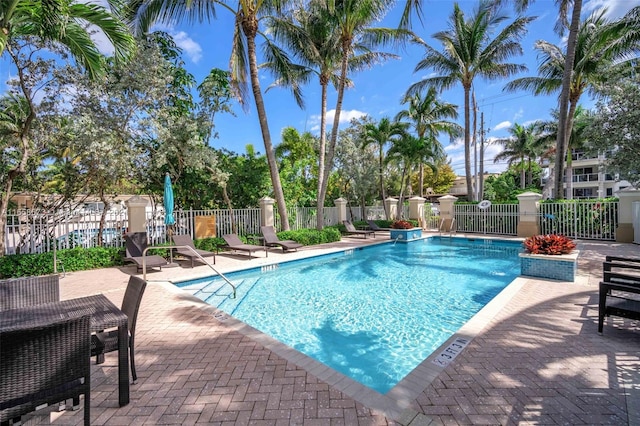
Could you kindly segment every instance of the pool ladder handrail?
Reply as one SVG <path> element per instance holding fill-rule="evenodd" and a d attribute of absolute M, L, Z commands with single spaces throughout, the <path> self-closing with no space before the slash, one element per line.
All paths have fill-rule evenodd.
<path fill-rule="evenodd" d="M 447 232 L 449 233 L 449 237 L 451 237 L 454 232 L 455 222 L 456 221 L 455 217 L 451 219 L 451 221 L 450 226 L 448 232 L 447 230 L 443 230 L 445 223 L 446 219 L 442 218 L 439 228 L 439 232 L 440 236 L 444 233 L 442 232 Z"/>
<path fill-rule="evenodd" d="M 213 265 L 209 263 L 192 247 L 188 246 L 169 245 L 167 246 L 154 246 L 146 247 L 143 251 L 142 267 L 143 271 L 143 278 L 146 282 L 146 255 L 149 249 L 170 249 L 171 258 L 172 260 L 172 249 L 181 249 L 186 248 L 191 252 L 200 260 L 206 265 L 210 268 L 228 284 L 233 288 L 233 293 L 231 298 L 234 299 L 236 298 L 236 287 L 229 279 L 216 269 Z"/>

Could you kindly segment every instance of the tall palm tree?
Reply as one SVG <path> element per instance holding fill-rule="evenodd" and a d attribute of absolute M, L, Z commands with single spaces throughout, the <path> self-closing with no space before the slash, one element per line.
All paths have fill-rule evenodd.
<path fill-rule="evenodd" d="M 317 195 L 322 191 L 326 152 L 326 123 L 327 93 L 329 82 L 338 87 L 338 77 L 336 73 L 341 59 L 341 55 L 339 34 L 335 32 L 332 24 L 318 2 L 311 2 L 308 9 L 299 9 L 290 15 L 281 17 L 274 17 L 270 20 L 269 27 L 275 38 L 288 48 L 299 60 L 301 64 L 297 66 L 286 66 L 280 61 L 287 56 L 280 53 L 278 48 L 274 45 L 270 55 L 270 60 L 264 66 L 273 71 L 275 75 L 279 77 L 275 84 L 291 87 L 298 103 L 302 108 L 303 100 L 299 85 L 307 82 L 314 74 L 318 77 L 321 88 L 321 113 L 318 164 L 318 176 Z M 322 228 L 324 215 L 318 212 L 318 229 Z"/>
<path fill-rule="evenodd" d="M 260 20 L 272 15 L 281 13 L 287 4 L 288 0 L 240 0 L 235 10 L 223 0 L 188 0 L 184 1 L 164 0 L 129 0 L 128 17 L 135 25 L 138 32 L 146 33 L 152 24 L 159 20 L 163 21 L 196 20 L 201 22 L 216 17 L 216 6 L 231 12 L 235 17 L 233 40 L 230 64 L 231 70 L 231 81 L 240 102 L 244 104 L 247 96 L 247 71 L 258 117 L 275 197 L 283 230 L 289 230 L 288 214 L 268 123 L 258 72 L 256 39 L 258 35 L 265 36 L 260 30 Z"/>
<path fill-rule="evenodd" d="M 365 132 L 363 144 L 363 148 L 373 144 L 377 145 L 378 150 L 379 170 L 379 180 L 380 196 L 384 206 L 386 219 L 390 218 L 385 201 L 386 198 L 384 182 L 385 147 L 390 143 L 397 143 L 398 139 L 404 137 L 406 133 L 406 125 L 395 121 L 392 122 L 388 117 L 383 117 L 379 123 L 369 123 L 365 125 Z"/>
<path fill-rule="evenodd" d="M 470 93 L 475 77 L 482 77 L 492 81 L 508 77 L 526 69 L 524 65 L 505 62 L 511 55 L 523 53 L 519 40 L 525 35 L 527 24 L 535 18 L 529 17 L 519 17 L 505 27 L 494 36 L 500 25 L 509 18 L 498 13 L 493 2 L 482 0 L 472 17 L 468 21 L 457 3 L 454 4 L 454 9 L 449 20 L 450 29 L 436 33 L 433 37 L 442 44 L 442 52 L 424 42 L 425 56 L 415 67 L 415 72 L 432 68 L 441 75 L 426 78 L 414 84 L 408 89 L 407 94 L 411 95 L 420 91 L 426 86 L 434 86 L 441 90 L 448 89 L 457 84 L 461 84 L 464 92 L 464 131 L 466 184 L 469 197 L 473 196 L 470 154 L 471 133 L 470 116 Z"/>
<path fill-rule="evenodd" d="M 403 28 L 392 28 L 372 27 L 373 24 L 383 18 L 389 8 L 394 2 L 387 0 L 342 0 L 338 2 L 324 2 L 327 15 L 339 35 L 342 55 L 340 67 L 338 90 L 335 112 L 331 136 L 328 144 L 325 165 L 322 180 L 322 187 L 318 197 L 318 210 L 323 208 L 327 190 L 328 178 L 333 165 L 345 87 L 347 86 L 350 59 L 360 50 L 373 52 L 376 47 L 391 43 L 404 41 L 415 37 L 410 31 Z M 407 6 L 405 12 L 416 5 L 412 0 Z M 379 59 L 386 59 L 392 55 L 380 54 Z M 318 214 L 320 226 L 323 215 Z"/>
<path fill-rule="evenodd" d="M 575 60 L 577 40 L 577 34 L 579 30 L 581 12 L 582 8 L 582 0 L 556 0 L 556 4 L 559 6 L 558 19 L 556 23 L 555 29 L 558 34 L 563 35 L 567 27 L 569 27 L 569 31 L 567 43 L 567 48 L 562 79 L 561 92 L 559 98 L 559 113 L 558 117 L 560 126 L 556 141 L 556 166 L 554 176 L 552 182 L 555 188 L 555 195 L 561 198 L 562 192 L 562 162 L 566 151 L 567 135 L 569 131 L 568 124 L 568 116 L 569 100 L 571 88 L 572 72 Z M 516 0 L 514 3 L 518 11 L 526 9 L 534 0 Z M 573 4 L 570 24 L 567 18 L 569 8 Z M 497 5 L 502 4 L 506 0 L 496 0 Z"/>
<path fill-rule="evenodd" d="M 605 19 L 606 9 L 596 12 L 580 24 L 576 37 L 576 44 L 569 88 L 568 105 L 564 128 L 563 121 L 562 107 L 555 113 L 559 123 L 555 133 L 558 140 L 563 140 L 562 147 L 556 143 L 556 156 L 554 166 L 554 197 L 563 198 L 563 173 L 558 176 L 558 170 L 564 170 L 564 159 L 570 151 L 570 140 L 574 121 L 581 96 L 586 92 L 594 94 L 597 84 L 612 70 L 612 66 L 619 69 L 638 57 L 635 53 L 639 42 L 638 23 L 631 25 L 637 18 L 637 14 L 640 8 L 636 8 L 618 21 L 612 22 Z M 541 59 L 538 69 L 538 76 L 516 79 L 506 85 L 505 90 L 512 91 L 521 89 L 531 91 L 534 95 L 555 93 L 562 88 L 565 68 L 567 61 L 562 48 L 545 41 L 538 41 L 535 46 Z M 567 183 L 571 182 L 570 176 L 566 176 Z M 566 174 L 571 172 L 567 164 Z"/>
<path fill-rule="evenodd" d="M 504 145 L 504 150 L 494 157 L 494 163 L 499 161 L 506 160 L 510 166 L 518 160 L 521 174 L 520 181 L 522 190 L 526 188 L 527 181 L 525 175 L 525 171 L 529 169 L 529 185 L 531 182 L 531 163 L 535 156 L 537 142 L 540 138 L 539 125 L 535 122 L 525 126 L 515 123 L 508 129 L 511 136 L 494 140 L 493 143 Z"/>
<path fill-rule="evenodd" d="M 402 102 L 404 104 L 409 103 L 408 108 L 399 112 L 394 119 L 399 120 L 408 119 L 419 139 L 428 138 L 432 143 L 434 148 L 438 154 L 444 156 L 444 149 L 442 144 L 437 138 L 442 131 L 451 137 L 455 137 L 462 134 L 462 127 L 455 123 L 446 119 L 457 119 L 458 114 L 456 105 L 438 100 L 436 88 L 431 85 L 424 96 L 421 92 L 405 97 Z M 424 193 L 424 178 L 423 163 L 419 164 L 419 195 L 422 197 Z"/>

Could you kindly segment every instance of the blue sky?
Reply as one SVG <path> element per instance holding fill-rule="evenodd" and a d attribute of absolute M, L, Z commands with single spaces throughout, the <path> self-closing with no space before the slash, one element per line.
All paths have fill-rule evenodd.
<path fill-rule="evenodd" d="M 398 60 L 392 60 L 351 76 L 355 86 L 345 91 L 341 122 L 346 125 L 351 118 L 368 115 L 377 120 L 385 116 L 392 117 L 404 107 L 400 102 L 405 91 L 413 83 L 427 76 L 428 72 L 414 73 L 415 66 L 422 57 L 425 50 L 418 46 L 410 46 L 403 51 L 395 52 L 402 57 Z M 228 69 L 233 29 L 233 16 L 221 7 L 216 20 L 205 24 L 189 24 L 185 22 L 164 23 L 155 27 L 170 33 L 182 49 L 186 68 L 200 81 L 213 68 Z M 479 109 L 484 115 L 487 140 L 508 136 L 507 129 L 514 123 L 525 124 L 532 121 L 549 119 L 549 111 L 557 107 L 557 96 L 533 96 L 525 92 L 502 92 L 505 81 L 492 82 L 476 79 L 474 86 Z M 320 118 L 320 86 L 316 80 L 304 88 L 306 110 L 299 109 L 288 89 L 270 89 L 264 96 L 273 145 L 280 143 L 282 129 L 288 126 L 317 134 Z M 216 117 L 216 128 L 220 137 L 209 142 L 213 147 L 244 153 L 246 144 L 253 144 L 258 152 L 265 152 L 253 98 L 249 98 L 246 112 L 238 105 L 233 106 L 236 116 L 221 114 Z M 534 44 L 536 40 L 545 40 L 555 44 L 564 43 L 553 31 L 557 14 L 557 7 L 554 0 L 535 0 L 525 15 L 537 16 L 521 44 L 524 52 L 523 56 L 511 58 L 511 62 L 526 64 L 528 71 L 515 77 L 535 75 L 538 64 Z M 424 0 L 425 18 L 422 23 L 415 18 L 413 30 L 426 42 L 439 49 L 439 44 L 431 38 L 432 34 L 447 28 L 448 19 L 453 9 L 453 2 L 448 0 Z M 640 5 L 640 0 L 585 0 L 582 14 L 587 15 L 600 8 L 608 7 L 610 20 L 619 17 L 632 7 Z M 451 142 L 443 135 L 441 139 L 454 170 L 459 174 L 464 174 L 464 146 L 459 140 Z M 485 155 L 485 171 L 498 172 L 506 169 L 506 164 L 494 164 L 493 159 L 500 150 L 500 145 L 488 144 Z M 441 100 L 459 105 L 459 124 L 463 124 L 463 97 L 461 89 L 451 89 L 441 94 Z M 404 1 L 400 0 L 397 5 L 379 25 L 395 28 Z M 328 96 L 328 123 L 332 123 L 336 97 L 336 90 L 331 87 Z M 466 16 L 471 14 L 478 1 L 458 1 Z M 267 72 L 262 70 L 260 76 L 263 92 L 275 79 Z M 0 73 L 1 80 L 6 80 L 9 71 L 3 61 Z M 506 8 L 504 12 L 514 18 L 515 12 Z M 582 104 L 589 108 L 592 104 L 585 97 Z"/>

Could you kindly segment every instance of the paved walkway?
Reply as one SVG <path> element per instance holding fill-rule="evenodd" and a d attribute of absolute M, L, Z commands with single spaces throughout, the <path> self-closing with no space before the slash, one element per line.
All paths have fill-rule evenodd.
<path fill-rule="evenodd" d="M 608 318 L 603 335 L 597 333 L 597 284 L 601 275 L 601 262 L 606 253 L 640 257 L 640 246 L 628 244 L 604 244 L 580 242 L 579 276 L 575 283 L 518 278 L 501 297 L 500 301 L 483 313 L 483 324 L 468 333 L 473 339 L 451 364 L 434 372 L 429 359 L 415 370 L 425 371 L 410 386 L 398 387 L 387 394 L 362 393 L 340 375 L 323 366 L 239 323 L 168 284 L 167 280 L 209 275 L 207 266 L 166 268 L 161 272 L 151 272 L 138 319 L 136 339 L 137 384 L 132 385 L 130 405 L 117 407 L 117 355 L 107 354 L 105 364 L 92 366 L 91 420 L 93 425 L 179 424 L 234 425 L 372 425 L 485 424 L 490 425 L 543 424 L 591 424 L 640 425 L 640 323 Z M 135 266 L 69 273 L 61 281 L 62 299 L 102 292 L 119 306 L 130 274 L 136 273 Z M 321 249 L 307 248 L 284 255 L 272 249 L 267 258 L 219 255 L 215 266 L 224 272 L 387 240 L 384 235 L 375 239 L 347 238 Z M 24 417 L 25 424 L 82 425 L 82 410 L 58 412 L 45 409 Z"/>

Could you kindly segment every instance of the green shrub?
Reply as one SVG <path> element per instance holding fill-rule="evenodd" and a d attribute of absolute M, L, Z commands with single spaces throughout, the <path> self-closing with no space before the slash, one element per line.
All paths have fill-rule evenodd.
<path fill-rule="evenodd" d="M 341 237 L 340 231 L 335 227 L 329 226 L 320 231 L 315 229 L 304 229 L 293 231 L 282 231 L 277 234 L 279 239 L 284 240 L 292 240 L 304 245 L 313 245 L 340 241 Z"/>
<path fill-rule="evenodd" d="M 124 261 L 124 249 L 120 248 L 104 247 L 96 247 L 87 249 L 83 248 L 64 249 L 57 251 L 58 266 L 58 272 L 68 272 L 109 267 L 123 265 Z M 36 254 L 23 254 L 7 255 L 0 258 L 0 278 L 8 278 L 50 274 L 54 272 L 53 263 L 53 252 Z"/>

